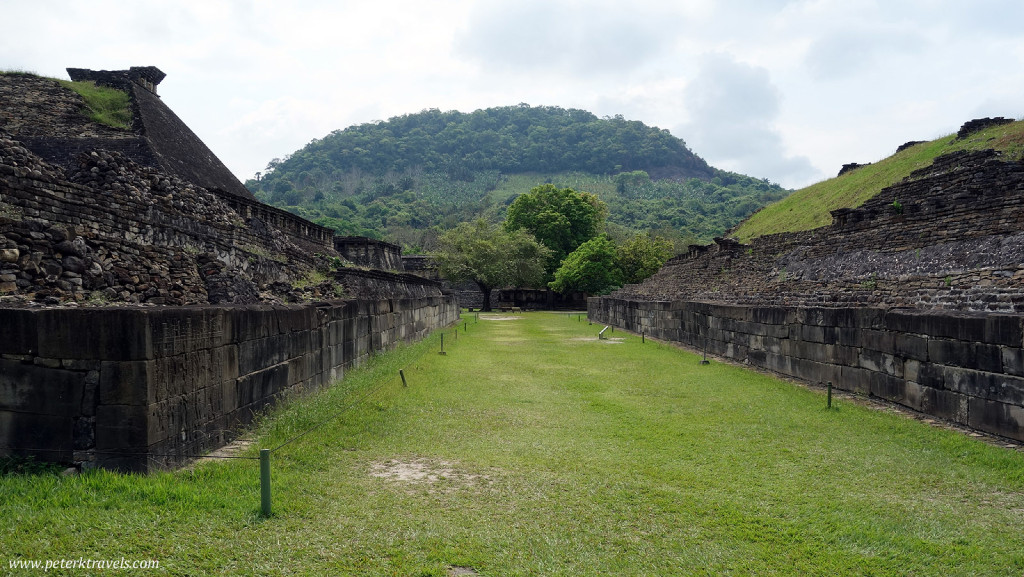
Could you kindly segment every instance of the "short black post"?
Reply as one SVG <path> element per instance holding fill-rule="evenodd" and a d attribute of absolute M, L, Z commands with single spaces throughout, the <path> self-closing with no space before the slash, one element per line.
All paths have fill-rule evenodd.
<path fill-rule="evenodd" d="M 261 514 L 265 517 L 270 517 L 271 513 L 271 490 L 270 467 L 270 449 L 261 449 L 259 457 L 260 463 L 261 502 Z"/>
<path fill-rule="evenodd" d="M 442 331 L 440 339 L 440 349 L 439 354 L 442 355 L 446 355 L 445 351 L 444 350 L 444 334 Z"/>
<path fill-rule="evenodd" d="M 399 373 L 403 384 L 403 387 L 407 387 L 407 383 L 406 378 L 404 374 L 404 371 L 400 369 Z"/>
<path fill-rule="evenodd" d="M 831 410 L 832 402 L 832 389 L 833 385 L 831 381 L 827 382 L 827 408 Z"/>
<path fill-rule="evenodd" d="M 642 344 L 645 343 L 645 334 L 646 333 L 642 332 Z"/>
<path fill-rule="evenodd" d="M 706 356 L 707 348 L 707 336 L 705 335 L 704 337 L 703 356 L 702 360 L 700 362 L 701 365 L 708 365 L 709 363 Z"/>

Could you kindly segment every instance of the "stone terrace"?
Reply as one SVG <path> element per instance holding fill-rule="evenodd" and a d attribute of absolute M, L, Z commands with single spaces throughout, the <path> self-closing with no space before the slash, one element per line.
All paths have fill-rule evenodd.
<path fill-rule="evenodd" d="M 640 285 L 627 286 L 613 295 L 618 298 L 637 300 L 723 302 L 756 305 L 847 307 L 859 306 L 1012 312 L 1024 311 L 1024 164 L 1004 161 L 991 150 L 978 153 L 958 153 L 939 158 L 933 165 L 888 188 L 859 208 L 833 211 L 833 225 L 811 231 L 765 236 L 746 246 L 724 238 L 707 247 L 692 247 L 689 253 L 669 261 L 660 272 Z"/>

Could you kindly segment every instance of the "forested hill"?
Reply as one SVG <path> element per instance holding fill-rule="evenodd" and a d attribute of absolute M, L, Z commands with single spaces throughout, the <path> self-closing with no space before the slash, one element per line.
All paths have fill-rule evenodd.
<path fill-rule="evenodd" d="M 684 142 L 667 131 L 620 117 L 602 118 L 583 110 L 521 104 L 466 113 L 433 109 L 392 118 L 385 122 L 363 124 L 332 132 L 323 139 L 313 141 L 274 168 L 270 180 L 289 179 L 294 183 L 316 171 L 358 170 L 379 174 L 416 168 L 428 172 L 441 171 L 455 177 L 464 177 L 475 171 L 497 170 L 506 173 L 580 171 L 598 174 L 643 170 L 655 177 L 712 178 L 712 172 L 706 163 L 687 149 Z"/>
<path fill-rule="evenodd" d="M 260 199 L 346 234 L 365 235 L 400 243 L 408 250 L 428 249 L 438 231 L 478 217 L 498 220 L 514 197 L 545 181 L 594 193 L 610 206 L 609 225 L 626 233 L 656 229 L 680 241 L 709 240 L 765 204 L 785 196 L 787 191 L 766 181 L 714 169 L 688 149 L 683 141 L 662 129 L 617 116 L 600 118 L 584 110 L 522 104 L 467 112 L 430 110 L 337 130 L 282 159 L 272 160 L 265 173 L 245 183 Z"/>

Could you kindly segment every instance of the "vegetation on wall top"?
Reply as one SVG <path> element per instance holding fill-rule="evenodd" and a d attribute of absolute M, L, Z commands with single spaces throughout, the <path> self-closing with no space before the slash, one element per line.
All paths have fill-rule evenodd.
<path fill-rule="evenodd" d="M 132 114 L 129 95 L 124 91 L 105 86 L 99 86 L 91 81 L 82 81 L 74 82 L 40 75 L 32 71 L 20 69 L 6 69 L 0 71 L 0 75 L 41 78 L 54 81 L 78 94 L 83 98 L 85 105 L 85 114 L 91 121 L 118 129 L 127 129 L 131 127 L 132 119 Z"/>
<path fill-rule="evenodd" d="M 61 85 L 74 91 L 81 96 L 85 102 L 88 116 L 91 121 L 118 129 L 127 129 L 131 127 L 132 119 L 132 114 L 129 95 L 124 91 L 104 86 L 100 86 L 91 81 L 80 81 L 76 82 L 59 80 Z"/>
<path fill-rule="evenodd" d="M 865 165 L 835 177 L 794 192 L 786 198 L 761 210 L 742 223 L 733 231 L 732 236 L 741 242 L 747 243 L 753 238 L 769 234 L 810 230 L 831 224 L 830 211 L 842 208 L 855 208 L 877 195 L 881 190 L 906 178 L 914 171 L 929 166 L 937 157 L 957 151 L 976 151 L 992 149 L 1002 152 L 1005 160 L 1019 160 L 1024 158 L 1024 120 L 987 128 L 958 140 L 955 134 L 927 142 L 918 143 L 870 165 Z"/>

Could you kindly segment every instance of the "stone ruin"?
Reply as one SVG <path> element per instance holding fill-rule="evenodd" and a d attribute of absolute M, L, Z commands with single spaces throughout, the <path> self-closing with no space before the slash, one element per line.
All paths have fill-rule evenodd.
<path fill-rule="evenodd" d="M 388 262 L 368 258 L 369 252 L 343 254 L 335 248 L 377 242 L 370 239 L 335 239 L 333 231 L 276 208 L 260 203 L 183 122 L 157 97 L 156 88 L 165 75 L 156 67 L 136 67 L 122 71 L 68 70 L 73 81 L 90 81 L 127 92 L 134 117 L 129 130 L 91 123 L 83 114 L 84 103 L 78 95 L 50 79 L 19 75 L 0 75 L 0 176 L 5 177 L 0 199 L 0 303 L 85 304 L 130 303 L 164 305 L 240 303 L 283 303 L 340 296 L 347 285 L 349 297 L 395 295 L 386 274 L 369 283 L 355 271 L 348 275 L 340 263 L 354 268 L 401 272 L 400 248 L 393 246 Z M 435 282 L 426 281 L 412 292 L 438 294 Z M 396 285 L 413 286 L 416 278 L 395 276 Z"/>
<path fill-rule="evenodd" d="M 176 465 L 231 440 L 239 428 L 281 397 L 326 386 L 373 354 L 457 321 L 458 300 L 441 294 L 439 282 L 402 271 L 399 250 L 339 252 L 338 247 L 382 247 L 377 241 L 345 239 L 337 243 L 331 230 L 257 201 L 190 129 L 160 99 L 155 90 L 165 75 L 154 67 L 136 67 L 122 71 L 68 70 L 73 80 L 91 81 L 127 92 L 133 120 L 126 130 L 89 122 L 81 96 L 54 80 L 26 75 L 0 75 L 0 327 L 0 454 L 27 454 L 45 460 L 139 471 Z"/>
<path fill-rule="evenodd" d="M 688 253 L 672 259 L 649 280 L 587 302 L 592 319 L 706 350 L 723 357 L 815 383 L 833 382 L 837 387 L 907 406 L 966 426 L 1016 440 L 1024 438 L 1024 163 L 1005 159 L 995 150 L 951 153 L 887 188 L 858 208 L 834 210 L 832 225 L 808 231 L 763 236 L 748 244 L 721 237 L 709 246 L 691 246 Z M 966 135 L 1007 119 L 983 119 L 966 123 L 960 132 Z"/>

